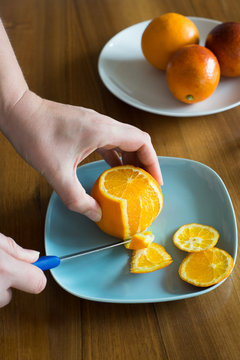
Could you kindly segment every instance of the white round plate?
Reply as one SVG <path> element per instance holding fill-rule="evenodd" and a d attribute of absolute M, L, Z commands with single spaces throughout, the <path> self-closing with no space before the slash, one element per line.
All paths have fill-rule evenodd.
<path fill-rule="evenodd" d="M 123 101 L 135 107 L 152 113 L 170 116 L 184 117 L 206 115 L 221 112 L 240 105 L 240 77 L 232 78 L 221 78 L 220 82 L 215 92 L 207 99 L 201 102 L 189 105 L 182 103 L 173 97 L 167 85 L 165 72 L 157 69 L 150 65 L 145 59 L 142 53 L 141 46 L 141 36 L 149 21 L 145 21 L 127 28 L 117 34 L 105 45 L 100 54 L 98 64 L 98 69 L 100 77 L 107 88 L 116 96 Z M 196 25 L 200 34 L 200 45 L 204 45 L 208 32 L 221 22 L 209 19 L 194 17 L 189 17 Z"/>

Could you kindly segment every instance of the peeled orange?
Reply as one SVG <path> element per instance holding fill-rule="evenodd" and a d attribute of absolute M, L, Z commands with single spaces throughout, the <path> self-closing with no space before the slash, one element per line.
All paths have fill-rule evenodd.
<path fill-rule="evenodd" d="M 161 211 L 163 204 L 163 198 L 160 186 L 154 178 L 149 173 L 142 169 L 131 165 L 124 165 L 111 168 L 103 172 L 97 180 L 92 188 L 91 195 L 97 200 L 101 207 L 102 211 L 102 218 L 97 224 L 103 232 L 122 239 L 128 239 L 133 235 L 144 231 L 149 227 Z"/>
<path fill-rule="evenodd" d="M 161 70 L 165 70 L 170 59 L 174 53 L 182 47 L 189 44 L 198 44 L 199 40 L 199 33 L 195 24 L 189 19 L 181 14 L 173 13 L 166 13 L 152 20 L 148 25 L 142 34 L 141 45 L 143 54 L 148 62 L 155 67 Z"/>

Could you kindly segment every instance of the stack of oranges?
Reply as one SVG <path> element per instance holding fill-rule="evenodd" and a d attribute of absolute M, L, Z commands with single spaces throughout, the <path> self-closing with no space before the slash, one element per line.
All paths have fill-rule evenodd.
<path fill-rule="evenodd" d="M 195 24 L 188 18 L 182 15 L 175 13 L 167 13 L 152 20 L 143 32 L 141 42 L 142 51 L 147 61 L 155 67 L 166 72 L 168 86 L 173 95 L 182 102 L 190 104 L 202 101 L 209 97 L 217 88 L 221 75 L 234 77 L 240 75 L 240 23 L 223 23 L 217 26 L 209 33 L 204 47 L 199 45 L 199 32 Z"/>

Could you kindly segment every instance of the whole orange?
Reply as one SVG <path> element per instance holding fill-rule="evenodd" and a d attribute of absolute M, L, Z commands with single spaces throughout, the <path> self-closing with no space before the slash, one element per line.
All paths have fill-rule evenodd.
<path fill-rule="evenodd" d="M 232 77 L 240 76 L 240 23 L 232 22 L 227 22 L 218 25 L 209 33 L 207 37 L 205 46 L 211 50 L 215 54 L 218 59 L 220 66 L 221 70 L 221 74 L 225 76 Z"/>
<path fill-rule="evenodd" d="M 141 40 L 141 45 L 143 53 L 147 61 L 155 67 L 162 70 L 166 70 L 167 64 L 173 54 L 182 47 L 189 44 L 199 44 L 199 33 L 195 24 L 189 19 L 181 14 L 173 13 L 167 13 L 152 20 L 143 32 Z"/>
<path fill-rule="evenodd" d="M 199 102 L 209 97 L 216 89 L 220 78 L 220 67 L 217 59 L 211 51 L 205 47 L 198 45 L 189 45 L 182 48 L 175 53 L 168 64 L 167 71 L 167 80 L 169 88 L 173 95 L 179 100 L 189 104 Z"/>
<path fill-rule="evenodd" d="M 143 231 L 151 225 L 162 209 L 163 203 L 162 193 L 160 187 L 154 178 L 147 172 L 140 168 L 129 165 L 124 165 L 111 168 L 102 173 L 95 183 L 92 189 L 91 194 L 100 204 L 102 211 L 102 218 L 97 224 L 101 230 L 110 235 L 123 239 L 129 238 L 135 234 Z"/>

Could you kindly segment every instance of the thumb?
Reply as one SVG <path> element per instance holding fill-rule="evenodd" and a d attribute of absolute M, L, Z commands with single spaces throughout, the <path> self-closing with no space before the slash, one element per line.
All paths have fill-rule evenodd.
<path fill-rule="evenodd" d="M 96 200 L 86 193 L 85 189 L 82 186 L 75 173 L 75 176 L 69 177 L 63 181 L 54 183 L 53 185 L 59 196 L 64 203 L 70 210 L 80 213 L 84 215 L 90 219 L 96 222 L 100 221 L 102 214 L 101 208 L 100 207 Z"/>
<path fill-rule="evenodd" d="M 4 250 L 5 252 L 14 257 L 17 259 L 31 263 L 36 261 L 37 260 L 39 256 L 39 252 L 34 250 L 26 249 L 23 248 L 16 243 L 12 238 L 8 237 L 5 236 L 1 234 L 0 239 L 0 249 Z"/>

